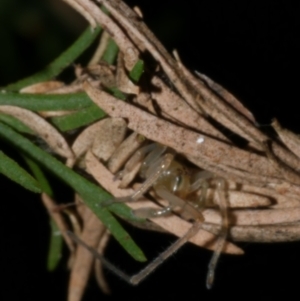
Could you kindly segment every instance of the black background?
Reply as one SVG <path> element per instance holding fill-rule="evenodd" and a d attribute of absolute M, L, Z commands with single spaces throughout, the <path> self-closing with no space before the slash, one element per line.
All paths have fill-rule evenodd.
<path fill-rule="evenodd" d="M 165 0 L 161 1 L 155 0 L 149 1 L 135 0 L 126 3 L 140 6 L 144 14 L 145 21 L 169 50 L 177 49 L 183 61 L 189 68 L 206 74 L 235 94 L 254 113 L 258 122 L 267 128 L 272 118 L 276 117 L 284 126 L 300 133 L 299 112 L 298 77 L 299 63 L 300 3 L 287 1 L 211 1 L 191 0 L 182 2 Z M 192 300 L 214 299 L 227 297 L 242 298 L 252 294 L 257 298 L 265 296 L 273 297 L 283 295 L 287 298 L 298 294 L 298 276 L 300 243 L 296 242 L 281 244 L 240 244 L 246 255 L 239 257 L 223 255 L 217 269 L 215 285 L 211 291 L 205 289 L 205 278 L 211 253 L 190 245 L 185 246 L 138 287 L 131 287 L 108 272 L 108 277 L 113 293 L 111 297 L 104 297 L 91 279 L 84 300 L 114 299 L 119 300 L 158 300 L 186 298 Z M 1 283 L 0 300 L 66 300 L 68 275 L 64 260 L 56 272 L 48 273 L 45 267 L 49 233 L 47 216 L 38 197 L 13 184 L 1 175 L 0 228 L 1 234 L 0 255 Z M 17 0 L 0 0 L 0 87 L 37 71 L 53 59 L 73 41 L 86 26 L 84 21 L 59 1 Z M 149 257 L 153 258 L 174 240 L 172 236 L 154 234 L 129 228 L 130 232 Z M 107 257 L 125 270 L 136 271 L 140 269 L 112 239 L 107 250 Z M 57 193 L 65 201 L 71 201 L 71 193 L 52 178 L 52 182 L 57 188 Z M 0 141 L 1 148 L 16 158 L 18 154 Z"/>

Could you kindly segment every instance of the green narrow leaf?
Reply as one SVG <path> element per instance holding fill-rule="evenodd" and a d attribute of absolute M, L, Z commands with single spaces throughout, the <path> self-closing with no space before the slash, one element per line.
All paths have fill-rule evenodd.
<path fill-rule="evenodd" d="M 135 243 L 127 232 L 122 227 L 112 214 L 105 208 L 101 207 L 101 203 L 109 200 L 113 197 L 102 189 L 79 175 L 56 159 L 10 128 L 4 124 L 0 123 L 0 136 L 16 147 L 39 164 L 45 167 L 60 179 L 66 183 L 79 193 L 85 202 L 85 203 L 98 217 L 113 235 L 116 239 L 131 256 L 137 260 L 141 261 L 145 261 L 146 259 L 142 251 Z M 130 209 L 126 205 L 118 203 L 120 204 L 114 204 L 110 209 L 117 214 L 129 220 L 142 221 L 134 217 Z"/>
<path fill-rule="evenodd" d="M 63 240 L 61 233 L 59 229 L 53 219 L 51 219 L 50 222 L 51 232 L 49 248 L 48 252 L 47 267 L 48 271 L 52 271 L 55 270 L 62 256 Z"/>
<path fill-rule="evenodd" d="M 50 80 L 58 75 L 75 60 L 88 48 L 97 37 L 101 30 L 100 26 L 94 29 L 88 27 L 76 41 L 65 51 L 61 55 L 48 65 L 45 69 L 19 81 L 15 83 L 11 84 L 6 87 L 2 88 L 2 90 L 11 91 L 18 91 L 23 88 L 32 84 L 45 81 Z"/>
<path fill-rule="evenodd" d="M 127 95 L 122 92 L 116 87 L 112 87 L 108 89 L 109 94 L 110 93 L 117 98 L 121 100 L 125 101 L 127 97 Z"/>
<path fill-rule="evenodd" d="M 23 158 L 26 163 L 30 169 L 35 178 L 39 184 L 39 185 L 43 192 L 44 192 L 51 197 L 53 197 L 54 196 L 53 191 L 45 175 L 37 163 L 30 158 L 26 156 L 23 156 Z"/>
<path fill-rule="evenodd" d="M 21 122 L 16 118 L 9 115 L 4 114 L 0 113 L 0 121 L 1 121 L 13 128 L 17 131 L 21 133 L 30 134 L 34 134 L 34 132 L 24 124 Z"/>
<path fill-rule="evenodd" d="M 115 61 L 118 53 L 119 49 L 117 45 L 113 39 L 110 39 L 107 45 L 107 47 L 101 59 L 110 65 L 114 64 Z"/>
<path fill-rule="evenodd" d="M 36 193 L 40 193 L 42 191 L 41 190 L 38 184 L 34 178 L 26 171 L 21 167 L 13 160 L 7 156 L 1 151 L 0 152 L 0 172 L 13 181 L 17 183 L 27 189 L 31 191 Z"/>
<path fill-rule="evenodd" d="M 135 83 L 137 83 L 139 80 L 144 71 L 144 61 L 142 60 L 138 60 L 133 68 L 130 72 L 129 74 L 129 78 Z"/>
<path fill-rule="evenodd" d="M 110 15 L 109 10 L 103 5 L 100 6 L 100 7 L 103 12 L 107 15 Z"/>
<path fill-rule="evenodd" d="M 62 255 L 63 243 L 63 239 L 60 230 L 54 220 L 50 217 L 49 223 L 50 225 L 50 240 L 48 253 L 47 264 L 47 269 L 52 272 L 57 266 Z M 46 177 L 41 169 L 37 163 L 26 156 L 22 156 L 27 164 L 38 182 L 43 191 L 44 192 L 51 197 L 53 197 L 53 191 Z"/>
<path fill-rule="evenodd" d="M 0 105 L 9 105 L 16 106 L 34 111 L 46 111 L 69 110 L 77 110 L 91 106 L 93 103 L 85 93 L 79 93 L 58 95 L 52 94 L 24 94 L 4 92 L 0 93 Z"/>
<path fill-rule="evenodd" d="M 106 113 L 100 109 L 97 105 L 93 104 L 92 105 L 84 109 L 78 111 L 74 113 L 62 116 L 55 117 L 51 118 L 51 122 L 61 131 L 67 131 L 75 129 L 84 126 L 88 125 L 106 116 Z"/>

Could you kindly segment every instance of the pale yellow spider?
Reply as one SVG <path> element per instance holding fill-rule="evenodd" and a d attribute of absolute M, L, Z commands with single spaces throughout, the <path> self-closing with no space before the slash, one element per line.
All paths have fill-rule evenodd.
<path fill-rule="evenodd" d="M 126 164 L 123 170 L 119 172 L 118 177 L 123 177 L 134 169 L 137 164 L 141 163 L 139 170 L 139 176 L 145 180 L 141 186 L 130 196 L 122 198 L 115 198 L 101 205 L 107 207 L 117 202 L 133 202 L 137 201 L 152 188 L 157 198 L 163 200 L 164 205 L 161 209 L 145 208 L 139 209 L 134 211 L 134 215 L 145 218 L 149 218 L 165 216 L 171 214 L 177 214 L 186 220 L 193 221 L 191 228 L 180 238 L 138 273 L 132 276 L 128 276 L 109 262 L 98 253 L 70 232 L 71 237 L 77 242 L 83 245 L 94 254 L 96 258 L 100 259 L 106 267 L 115 273 L 130 284 L 137 285 L 153 271 L 171 255 L 175 252 L 193 236 L 194 236 L 201 227 L 204 219 L 200 211 L 206 207 L 206 195 L 208 187 L 212 185 L 215 187 L 219 195 L 219 205 L 222 217 L 221 233 L 218 240 L 214 253 L 209 265 L 206 284 L 207 288 L 211 288 L 214 280 L 214 274 L 218 259 L 223 248 L 227 234 L 228 223 L 227 212 L 227 204 L 225 190 L 225 179 L 214 178 L 213 174 L 207 171 L 200 171 L 196 169 L 186 167 L 177 160 L 175 160 L 175 152 L 162 145 L 155 143 L 151 143 L 137 150 Z"/>

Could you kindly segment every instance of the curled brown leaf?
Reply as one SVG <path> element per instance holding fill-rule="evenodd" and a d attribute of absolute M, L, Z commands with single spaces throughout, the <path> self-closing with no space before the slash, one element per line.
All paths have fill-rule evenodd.
<path fill-rule="evenodd" d="M 65 158 L 72 159 L 75 157 L 65 138 L 49 123 L 44 119 L 38 115 L 26 109 L 21 108 L 14 106 L 8 106 L 4 105 L 0 107 L 0 112 L 10 115 L 20 120 L 32 130 L 36 133 L 36 135 L 43 139 L 49 146 L 51 150 Z"/>

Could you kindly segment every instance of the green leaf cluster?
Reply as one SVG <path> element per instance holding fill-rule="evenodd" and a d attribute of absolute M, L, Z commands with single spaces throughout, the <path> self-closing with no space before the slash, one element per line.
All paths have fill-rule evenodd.
<path fill-rule="evenodd" d="M 92 183 L 63 164 L 57 159 L 40 148 L 23 135 L 33 135 L 32 131 L 16 118 L 0 113 L 0 138 L 17 149 L 23 157 L 29 168 L 30 172 L 26 170 L 6 154 L 0 151 L 0 172 L 18 184 L 35 193 L 43 192 L 53 197 L 53 190 L 50 186 L 43 170 L 49 171 L 79 194 L 84 201 L 106 226 L 128 253 L 137 260 L 142 261 L 146 260 L 144 254 L 122 227 L 112 212 L 126 219 L 137 221 L 127 206 L 123 204 L 114 204 L 109 209 L 101 207 L 101 203 L 111 199 L 111 195 L 98 186 Z M 2 88 L 0 94 L 0 105 L 9 105 L 21 107 L 34 111 L 46 111 L 69 110 L 75 112 L 59 117 L 53 117 L 50 121 L 62 132 L 73 130 L 85 126 L 105 117 L 105 113 L 91 101 L 85 93 L 58 95 L 36 94 L 22 94 L 17 92 L 22 88 L 37 83 L 52 80 L 77 59 L 95 40 L 101 32 L 101 27 L 95 29 L 87 28 L 81 36 L 64 52 L 44 69 L 31 76 Z M 48 265 L 49 270 L 54 270 L 61 256 L 62 238 L 54 221 L 50 220 L 51 236 Z M 114 64 L 118 51 L 118 47 L 114 41 L 110 40 L 102 59 L 110 64 Z M 138 81 L 143 72 L 143 62 L 139 61 L 130 73 L 130 77 L 134 82 Z M 125 94 L 113 87 L 109 91 L 121 99 L 127 99 Z"/>

